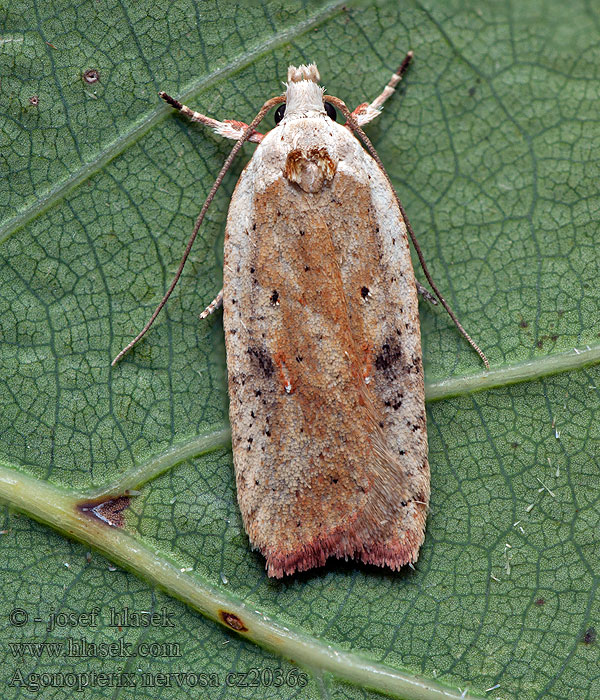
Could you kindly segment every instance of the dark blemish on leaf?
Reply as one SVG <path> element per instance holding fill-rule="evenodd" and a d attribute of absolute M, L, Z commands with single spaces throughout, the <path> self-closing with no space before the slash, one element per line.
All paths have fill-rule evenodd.
<path fill-rule="evenodd" d="M 99 81 L 100 77 L 99 71 L 95 69 L 89 69 L 84 72 L 82 77 L 84 81 L 89 84 L 95 83 Z"/>
<path fill-rule="evenodd" d="M 521 320 L 519 324 L 520 327 L 524 329 L 529 327 L 529 323 L 527 321 L 523 320 Z"/>
<path fill-rule="evenodd" d="M 361 295 L 363 299 L 366 299 L 368 296 L 370 292 L 369 288 L 365 286 L 364 285 L 361 289 Z"/>
<path fill-rule="evenodd" d="M 303 230 L 299 230 L 299 232 L 300 236 L 304 236 L 305 235 L 305 231 Z"/>
<path fill-rule="evenodd" d="M 542 340 L 538 340 L 536 344 L 539 349 L 543 348 L 543 342 Z"/>
<path fill-rule="evenodd" d="M 595 644 L 597 637 L 597 633 L 594 627 L 591 627 L 586 630 L 581 639 L 582 642 L 587 645 Z"/>
<path fill-rule="evenodd" d="M 104 500 L 89 501 L 76 505 L 77 510 L 83 514 L 91 517 L 111 527 L 124 527 L 124 512 L 130 503 L 130 497 L 124 496 L 120 496 L 115 498 L 103 501 Z"/>
<path fill-rule="evenodd" d="M 511 445 L 512 448 L 515 449 L 519 447 L 520 445 L 520 443 L 516 442 L 512 442 Z"/>
<path fill-rule="evenodd" d="M 256 229 L 256 223 L 254 223 L 252 227 L 252 230 L 255 231 Z"/>
<path fill-rule="evenodd" d="M 474 86 L 470 88 L 469 88 L 468 92 L 471 97 L 473 97 L 475 93 L 476 89 L 476 87 Z"/>
<path fill-rule="evenodd" d="M 545 600 L 544 598 L 540 598 L 535 601 L 535 605 L 540 607 L 544 605 L 546 601 Z"/>
<path fill-rule="evenodd" d="M 270 302 L 272 306 L 280 305 L 279 304 L 279 294 L 277 290 L 274 290 L 270 298 Z"/>
<path fill-rule="evenodd" d="M 38 106 L 39 102 L 39 97 L 36 95 L 34 95 L 30 97 L 29 100 L 30 105 L 34 106 Z"/>
<path fill-rule="evenodd" d="M 557 336 L 556 334 L 551 336 L 551 340 L 554 342 L 556 342 L 558 338 L 558 334 Z"/>
<path fill-rule="evenodd" d="M 305 266 L 304 270 L 307 271 L 311 270 L 310 269 L 310 268 L 309 266 Z"/>
<path fill-rule="evenodd" d="M 223 623 L 232 629 L 236 631 L 243 632 L 247 632 L 248 629 L 237 615 L 223 610 L 219 610 L 219 617 Z"/>
<path fill-rule="evenodd" d="M 260 368 L 266 377 L 271 377 L 275 369 L 273 362 L 269 354 L 264 348 L 252 347 L 248 347 L 247 351 L 250 356 L 255 358 Z M 256 396 L 260 396 L 260 391 L 256 392 Z"/>

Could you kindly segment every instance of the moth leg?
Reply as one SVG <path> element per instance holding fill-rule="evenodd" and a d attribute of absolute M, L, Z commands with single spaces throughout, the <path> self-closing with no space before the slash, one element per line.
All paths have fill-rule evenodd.
<path fill-rule="evenodd" d="M 222 306 L 223 300 L 223 289 L 221 289 L 217 295 L 199 316 L 199 319 L 203 320 L 213 313 L 215 311 Z"/>
<path fill-rule="evenodd" d="M 437 299 L 419 282 L 415 280 L 416 287 L 418 294 L 422 295 L 423 298 L 436 306 L 438 303 Z"/>
<path fill-rule="evenodd" d="M 165 92 L 161 91 L 158 95 L 169 104 L 187 117 L 192 121 L 201 123 L 210 127 L 219 135 L 225 138 L 236 140 L 240 139 L 248 125 L 242 122 L 234 120 L 229 120 L 219 121 L 197 112 L 182 104 L 177 100 L 169 96 Z M 254 130 L 247 140 L 258 144 L 263 139 L 264 135 Z"/>
<path fill-rule="evenodd" d="M 383 104 L 395 91 L 396 86 L 400 81 L 407 70 L 413 57 L 413 52 L 409 51 L 406 55 L 401 65 L 393 75 L 379 96 L 374 99 L 370 104 L 365 102 L 357 107 L 352 114 L 359 126 L 363 126 L 379 116 Z"/>

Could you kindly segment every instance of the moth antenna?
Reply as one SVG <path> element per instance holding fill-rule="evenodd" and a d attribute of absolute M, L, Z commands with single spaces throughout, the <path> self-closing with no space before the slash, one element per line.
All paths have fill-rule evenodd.
<path fill-rule="evenodd" d="M 486 368 L 490 368 L 489 361 L 483 352 L 466 331 L 436 286 L 427 267 L 421 250 L 409 220 L 384 166 L 380 158 L 368 137 L 357 123 L 348 108 L 342 100 L 336 97 L 324 95 L 323 100 L 331 103 L 343 113 L 353 131 L 360 136 L 368 151 L 379 167 L 390 185 L 416 252 L 422 269 L 432 289 L 460 332 L 483 361 Z M 410 61 L 411 56 L 406 63 Z"/>
<path fill-rule="evenodd" d="M 192 233 L 189 239 L 177 271 L 167 291 L 147 323 L 137 336 L 125 347 L 121 350 L 111 363 L 111 367 L 115 365 L 148 331 L 170 296 L 180 277 L 207 210 L 232 162 L 244 143 L 252 134 L 256 127 L 272 107 L 285 101 L 285 96 L 281 95 L 266 101 L 251 123 L 247 126 L 239 140 L 235 144 L 223 165 L 207 197 L 198 216 Z"/>

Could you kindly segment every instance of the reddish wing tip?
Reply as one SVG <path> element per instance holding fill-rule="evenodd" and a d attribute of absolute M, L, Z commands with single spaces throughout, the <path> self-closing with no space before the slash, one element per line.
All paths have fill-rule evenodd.
<path fill-rule="evenodd" d="M 423 528 L 406 532 L 404 541 L 397 541 L 392 544 L 379 544 L 363 543 L 353 539 L 347 532 L 339 532 L 333 535 L 317 539 L 303 546 L 300 550 L 284 553 L 273 551 L 265 552 L 267 563 L 267 572 L 270 577 L 277 578 L 323 566 L 330 557 L 359 560 L 364 563 L 379 566 L 387 566 L 393 570 L 399 570 L 406 564 L 416 562 L 420 547 L 424 539 L 424 520 Z"/>

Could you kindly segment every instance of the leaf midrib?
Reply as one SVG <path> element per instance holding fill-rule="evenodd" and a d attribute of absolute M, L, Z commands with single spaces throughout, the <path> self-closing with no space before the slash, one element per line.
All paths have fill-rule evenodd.
<path fill-rule="evenodd" d="M 448 700 L 474 696 L 443 685 L 432 679 L 426 679 L 371 660 L 358 654 L 346 651 L 301 630 L 289 628 L 261 611 L 247 605 L 233 594 L 213 585 L 204 576 L 188 574 L 162 553 L 143 543 L 132 534 L 118 527 L 110 527 L 77 506 L 89 499 L 90 494 L 63 489 L 0 464 L 0 497 L 29 516 L 95 548 L 122 567 L 160 586 L 170 595 L 177 598 L 207 617 L 224 625 L 223 612 L 237 617 L 247 628 L 241 635 L 273 652 L 311 669 L 334 674 L 337 678 L 407 700 Z"/>

